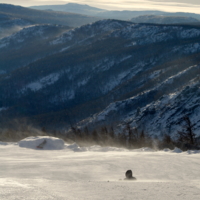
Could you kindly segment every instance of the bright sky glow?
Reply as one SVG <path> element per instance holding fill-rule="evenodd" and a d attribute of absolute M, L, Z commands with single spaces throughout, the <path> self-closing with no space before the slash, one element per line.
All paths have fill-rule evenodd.
<path fill-rule="evenodd" d="M 173 12 L 187 12 L 200 13 L 200 1 L 198 0 L 108 0 L 110 1 L 104 0 L 95 0 L 97 1 L 89 0 L 64 0 L 60 1 L 50 0 L 17 0 L 19 1 L 13 0 L 0 0 L 0 3 L 5 3 L 10 4 L 19 5 L 27 7 L 27 6 L 40 5 L 56 5 L 60 4 L 73 3 L 86 4 L 92 6 L 109 10 L 159 10 Z"/>

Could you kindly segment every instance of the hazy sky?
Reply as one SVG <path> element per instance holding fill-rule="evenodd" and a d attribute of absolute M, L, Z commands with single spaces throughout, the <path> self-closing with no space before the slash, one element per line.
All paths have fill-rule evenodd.
<path fill-rule="evenodd" d="M 110 10 L 146 10 L 150 9 L 157 10 L 161 10 L 175 12 L 179 11 L 184 12 L 191 12 L 200 13 L 200 0 L 94 0 L 64 0 L 60 1 L 50 0 L 0 0 L 0 3 L 4 3 L 18 5 L 24 6 L 41 5 L 49 5 L 64 4 L 72 2 L 72 3 L 87 4 L 91 6 L 93 6 Z"/>

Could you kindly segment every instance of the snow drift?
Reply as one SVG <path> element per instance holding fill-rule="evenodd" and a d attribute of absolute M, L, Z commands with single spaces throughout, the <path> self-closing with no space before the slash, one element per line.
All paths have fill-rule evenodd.
<path fill-rule="evenodd" d="M 130 149 L 122 148 L 107 146 L 102 146 L 96 145 L 84 147 L 79 146 L 77 143 L 69 144 L 66 143 L 61 139 L 55 137 L 45 136 L 32 136 L 24 139 L 19 142 L 18 143 L 19 147 L 27 148 L 31 149 L 40 150 L 65 150 L 65 152 L 93 152 L 125 152 L 135 153 L 144 152 L 148 153 L 159 152 L 174 153 L 181 154 L 179 153 L 194 154 L 200 154 L 200 150 L 193 150 L 183 151 L 180 149 L 176 147 L 173 150 L 166 148 L 162 150 L 156 150 L 148 147 L 144 147 L 137 149 Z M 13 143 L 9 143 L 1 142 L 0 140 L 0 145 L 7 146 L 5 145 L 12 144 Z"/>
<path fill-rule="evenodd" d="M 65 144 L 63 140 L 58 138 L 46 136 L 38 136 L 36 137 L 29 137 L 24 139 L 19 142 L 19 146 L 25 148 L 37 149 L 50 150 L 59 150 L 64 149 L 64 144 Z"/>

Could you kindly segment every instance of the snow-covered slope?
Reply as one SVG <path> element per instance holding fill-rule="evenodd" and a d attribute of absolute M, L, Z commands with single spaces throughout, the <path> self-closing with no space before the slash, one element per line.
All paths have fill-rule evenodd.
<path fill-rule="evenodd" d="M 16 48 L 19 48 L 19 44 L 22 43 L 22 44 L 26 42 L 23 42 L 28 39 L 29 40 L 30 40 L 34 37 L 39 37 L 43 36 L 42 40 L 43 39 L 45 39 L 44 35 L 45 28 L 48 28 L 48 26 L 44 26 L 46 25 L 42 26 L 34 26 L 26 28 L 8 37 L 3 38 L 0 42 L 0 47 L 3 48 L 7 47 L 14 48 L 16 45 Z"/>
<path fill-rule="evenodd" d="M 25 47 L 28 41 L 31 42 L 31 38 L 39 38 L 38 45 L 43 41 L 43 48 L 35 49 L 36 55 L 42 55 L 45 57 L 34 61 L 32 60 L 30 64 L 13 71 L 7 74 L 1 74 L 0 85 L 1 96 L 0 107 L 10 108 L 5 111 L 1 111 L 2 115 L 15 116 L 16 115 L 29 117 L 42 116 L 43 120 L 39 117 L 39 123 L 44 123 L 47 118 L 51 121 L 52 115 L 56 125 L 57 120 L 63 124 L 81 120 L 91 115 L 96 114 L 91 118 L 83 121 L 83 126 L 90 124 L 96 125 L 122 123 L 127 120 L 134 126 L 138 125 L 139 129 L 145 129 L 150 133 L 159 134 L 163 133 L 155 131 L 160 129 L 157 121 L 164 126 L 163 129 L 172 133 L 178 128 L 169 128 L 182 116 L 176 111 L 177 116 L 172 119 L 170 115 L 165 112 L 166 116 L 166 124 L 158 120 L 158 116 L 162 114 L 155 115 L 155 122 L 152 122 L 147 111 L 152 105 L 165 105 L 160 99 L 165 95 L 176 94 L 181 93 L 185 88 L 189 87 L 188 91 L 193 91 L 193 84 L 198 85 L 200 43 L 200 27 L 191 25 L 166 25 L 136 24 L 129 22 L 114 20 L 102 20 L 97 22 L 79 27 L 71 30 L 65 30 L 63 34 L 60 27 L 48 25 L 29 27 L 10 37 L 1 40 L 2 44 L 9 43 L 14 36 L 13 49 L 18 48 L 16 52 Z M 134 117 L 137 110 L 141 112 L 137 119 Z M 24 53 L 19 59 L 23 60 L 27 58 Z M 180 108 L 177 102 L 175 106 L 175 99 L 172 106 Z M 56 31 L 49 37 L 52 29 Z M 5 60 L 5 67 L 10 62 Z M 159 113 L 162 108 L 155 108 Z M 152 129 L 150 123 L 156 124 Z M 8 50 L 13 48 L 6 46 L 1 49 L 9 47 Z M 190 115 L 189 110 L 184 113 Z M 186 96 L 184 101 L 189 101 Z M 42 54 L 44 49 L 46 54 Z M 16 109 L 19 107 L 24 109 Z M 171 120 L 167 120 L 170 116 Z"/>
<path fill-rule="evenodd" d="M 6 15 L 0 14 L 0 39 L 3 39 L 1 38 L 6 37 L 16 32 L 17 32 L 23 28 L 28 26 L 32 25 L 32 23 L 26 20 L 18 18 L 10 18 L 10 17 Z"/>
<path fill-rule="evenodd" d="M 147 134 L 161 136 L 165 134 L 171 134 L 172 138 L 177 132 L 182 130 L 184 124 L 183 119 L 185 116 L 189 116 L 191 121 L 194 125 L 194 131 L 199 137 L 200 121 L 199 107 L 200 103 L 200 85 L 199 80 L 200 66 L 193 66 L 193 67 L 165 80 L 160 84 L 155 87 L 148 90 L 143 93 L 125 100 L 116 102 L 109 105 L 106 109 L 90 118 L 89 118 L 87 124 L 86 121 L 82 122 L 85 125 L 92 126 L 92 124 L 109 124 L 108 122 L 114 117 L 116 121 L 121 121 L 120 125 L 118 126 L 117 131 L 121 131 L 125 128 L 127 123 L 129 123 L 131 127 L 136 127 L 140 130 L 144 130 Z M 184 84 L 180 84 L 178 88 L 172 88 L 183 78 L 187 79 Z M 192 78 L 191 80 L 188 80 L 187 76 L 190 76 L 191 71 L 188 70 L 195 70 L 192 72 L 197 74 L 196 78 Z M 159 95 L 157 96 L 161 97 L 156 100 L 153 98 L 152 100 L 152 96 Z M 145 101 L 145 104 L 141 103 Z"/>
<path fill-rule="evenodd" d="M 24 66 L 41 58 L 60 50 L 55 48 L 50 45 L 49 44 L 50 41 L 64 32 L 68 30 L 68 27 L 61 26 L 57 25 L 31 25 L 23 28 L 19 28 L 17 32 L 10 35 L 1 39 L 0 40 L 0 49 L 1 65 L 0 69 L 6 71 L 4 72 L 8 72 Z"/>
<path fill-rule="evenodd" d="M 105 199 L 109 200 L 132 199 L 139 200 L 143 199 L 156 200 L 167 200 L 171 199 L 178 200 L 186 200 L 190 199 L 197 200 L 200 198 L 199 187 L 199 174 L 200 156 L 199 152 L 192 151 L 176 153 L 177 149 L 173 151 L 143 151 L 140 149 L 137 151 L 130 151 L 123 149 L 113 149 L 109 146 L 105 152 L 103 148 L 97 147 L 87 147 L 91 150 L 82 152 L 73 149 L 73 145 L 65 144 L 66 148 L 62 150 L 46 151 L 39 151 L 31 149 L 20 148 L 17 143 L 6 143 L 0 142 L 0 156 L 1 160 L 0 171 L 1 175 L 0 180 L 0 192 L 2 200 L 24 199 L 57 200 L 73 200 L 77 199 L 92 200 L 100 200 Z M 135 181 L 128 181 L 124 180 L 125 176 L 125 172 L 130 169 L 133 171 L 133 175 L 138 179 Z"/>
<path fill-rule="evenodd" d="M 94 39 L 98 40 L 98 37 L 102 38 L 105 35 L 107 35 L 114 31 L 119 30 L 132 24 L 133 23 L 123 21 L 111 20 L 101 20 L 94 23 L 89 24 L 76 28 L 65 33 L 61 36 L 57 38 L 53 41 L 50 43 L 53 45 L 61 43 L 66 43 L 70 42 L 74 45 L 75 44 L 88 44 L 88 39 L 91 43 L 92 40 L 94 43 Z"/>
<path fill-rule="evenodd" d="M 45 42 L 45 40 L 49 39 L 50 36 L 52 36 L 53 31 L 57 31 L 55 30 L 59 28 L 61 28 L 61 26 L 45 25 L 34 25 L 32 26 L 31 26 L 24 28 L 16 33 L 4 38 L 0 40 L 0 44 L 1 48 L 9 47 L 9 49 L 14 48 L 20 48 L 20 44 L 25 45 L 27 44 L 27 42 L 32 40 L 36 37 L 43 42 Z M 51 33 L 48 33 L 49 32 Z"/>

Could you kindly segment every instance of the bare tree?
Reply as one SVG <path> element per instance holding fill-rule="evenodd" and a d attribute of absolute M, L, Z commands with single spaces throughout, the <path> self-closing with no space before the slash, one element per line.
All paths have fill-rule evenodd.
<path fill-rule="evenodd" d="M 133 139 L 134 141 L 133 135 L 133 131 L 132 131 L 129 123 L 126 124 L 126 129 L 128 133 L 128 139 L 127 137 L 128 141 L 128 146 L 130 149 L 133 145 Z"/>
<path fill-rule="evenodd" d="M 91 139 L 94 144 L 99 144 L 100 142 L 100 138 L 98 132 L 94 129 L 91 134 Z"/>
<path fill-rule="evenodd" d="M 193 130 L 195 124 L 192 124 L 192 123 L 189 117 L 187 116 L 186 116 L 182 119 L 184 120 L 184 124 L 183 129 L 182 131 L 178 131 L 177 135 L 178 139 L 179 142 L 184 143 L 190 144 L 192 145 L 196 145 L 196 135 Z"/>

